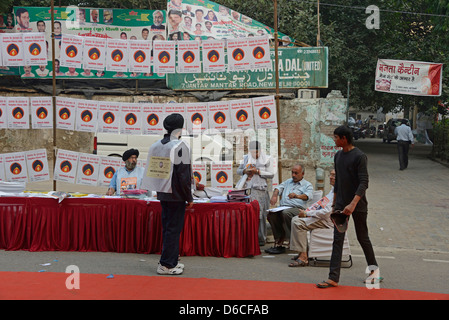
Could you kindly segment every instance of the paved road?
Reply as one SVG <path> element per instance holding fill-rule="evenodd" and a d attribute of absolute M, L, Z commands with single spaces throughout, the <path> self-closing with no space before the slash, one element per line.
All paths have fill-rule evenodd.
<path fill-rule="evenodd" d="M 449 168 L 426 158 L 430 151 L 430 146 L 418 145 L 410 152 L 410 162 L 408 170 L 400 171 L 396 153 L 396 143 L 384 144 L 378 139 L 357 140 L 356 145 L 368 155 L 369 161 L 370 185 L 368 190 L 370 234 L 381 270 L 381 274 L 386 278 L 381 288 L 388 288 L 445 293 L 449 293 L 447 277 L 449 264 L 449 209 L 449 184 L 448 180 Z M 36 271 L 43 270 L 63 273 L 68 265 L 78 265 L 81 273 L 155 275 L 159 255 L 152 255 L 80 252 L 52 252 L 0 251 L 0 271 Z M 182 261 L 186 266 L 185 272 L 181 277 L 221 279 L 239 279 L 271 281 L 314 283 L 327 278 L 328 267 L 291 268 L 287 267 L 293 252 L 273 257 L 268 257 L 264 254 L 251 258 L 182 257 Z M 366 275 L 366 263 L 355 237 L 352 223 L 348 232 L 354 263 L 352 267 L 342 270 L 341 285 L 364 286 L 362 280 Z M 50 263 L 49 267 L 40 265 Z"/>

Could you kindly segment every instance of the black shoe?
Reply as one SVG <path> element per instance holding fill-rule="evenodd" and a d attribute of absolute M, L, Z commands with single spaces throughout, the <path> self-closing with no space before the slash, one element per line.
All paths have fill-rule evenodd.
<path fill-rule="evenodd" d="M 278 254 L 285 253 L 285 247 L 279 246 L 275 247 L 273 247 L 265 250 L 266 253 L 274 254 Z"/>

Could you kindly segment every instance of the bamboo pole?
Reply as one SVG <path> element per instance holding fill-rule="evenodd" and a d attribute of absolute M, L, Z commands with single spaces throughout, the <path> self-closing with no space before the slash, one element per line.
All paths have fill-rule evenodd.
<path fill-rule="evenodd" d="M 276 91 L 275 99 L 276 101 L 277 120 L 278 126 L 278 173 L 279 183 L 283 182 L 282 181 L 282 171 L 281 150 L 280 127 L 280 105 L 279 98 L 280 100 L 279 89 L 279 67 L 278 44 L 278 27 L 277 4 L 277 0 L 274 0 L 274 26 L 275 48 L 275 69 Z"/>

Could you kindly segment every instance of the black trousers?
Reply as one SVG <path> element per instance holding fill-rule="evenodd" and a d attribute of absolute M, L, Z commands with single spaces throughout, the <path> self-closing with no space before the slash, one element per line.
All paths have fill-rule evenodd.
<path fill-rule="evenodd" d="M 398 155 L 399 159 L 400 170 L 403 170 L 407 168 L 408 164 L 408 159 L 409 145 L 410 145 L 409 141 L 407 141 L 399 140 L 397 144 Z"/>
<path fill-rule="evenodd" d="M 361 246 L 363 250 L 368 266 L 378 266 L 370 239 L 369 239 L 367 223 L 367 212 L 353 212 L 351 215 L 354 221 L 354 223 L 357 239 Z M 330 264 L 329 279 L 339 283 L 341 265 L 342 255 L 345 233 L 338 232 L 337 228 L 334 228 L 334 236 L 332 254 Z"/>
<path fill-rule="evenodd" d="M 178 263 L 180 237 L 184 224 L 184 220 L 186 204 L 183 200 L 182 202 L 176 201 L 160 201 L 162 209 L 161 220 L 162 218 L 162 235 L 163 243 L 162 252 L 160 260 L 160 264 L 168 268 L 174 268 Z"/>

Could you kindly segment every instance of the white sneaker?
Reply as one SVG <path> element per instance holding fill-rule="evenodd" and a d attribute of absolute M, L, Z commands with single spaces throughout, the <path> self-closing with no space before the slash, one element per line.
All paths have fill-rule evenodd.
<path fill-rule="evenodd" d="M 184 268 L 178 267 L 179 263 L 176 267 L 172 268 L 168 268 L 160 264 L 158 264 L 157 273 L 163 275 L 178 275 L 183 273 L 183 269 Z"/>
<path fill-rule="evenodd" d="M 184 269 L 185 265 L 181 263 L 178 263 L 176 267 L 177 268 L 179 268 Z"/>

